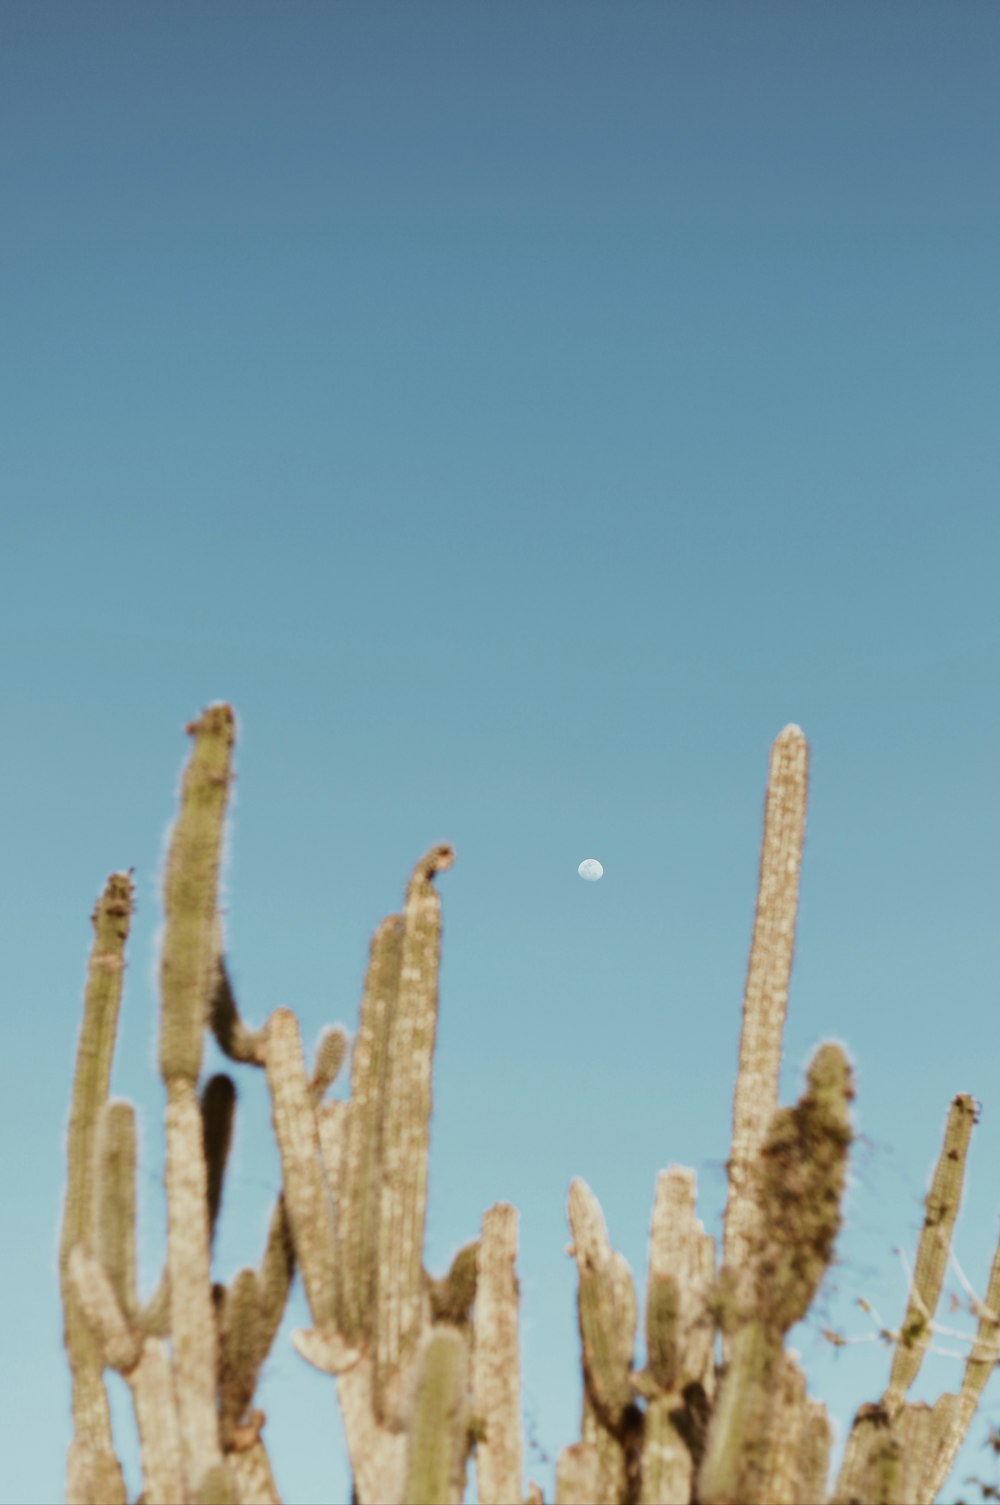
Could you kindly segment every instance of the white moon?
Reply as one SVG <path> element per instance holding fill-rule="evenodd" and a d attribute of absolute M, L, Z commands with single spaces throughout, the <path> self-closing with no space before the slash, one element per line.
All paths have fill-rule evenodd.
<path fill-rule="evenodd" d="M 596 881 L 602 878 L 604 870 L 600 862 L 594 859 L 586 859 L 579 865 L 578 872 L 579 876 L 588 881 Z"/>

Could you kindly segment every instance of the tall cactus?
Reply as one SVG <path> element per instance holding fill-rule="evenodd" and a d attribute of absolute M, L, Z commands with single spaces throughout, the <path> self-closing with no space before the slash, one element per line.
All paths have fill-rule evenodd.
<path fill-rule="evenodd" d="M 165 870 L 159 1061 L 166 1097 L 168 1255 L 156 1291 L 143 1303 L 136 1288 L 135 1119 L 131 1106 L 108 1097 L 133 893 L 131 873 L 112 873 L 97 906 L 73 1090 L 59 1267 L 74 1428 L 67 1461 L 67 1499 L 75 1505 L 125 1505 L 125 1483 L 114 1449 L 103 1369 L 117 1369 L 131 1389 L 140 1439 L 144 1501 L 175 1505 L 280 1505 L 253 1393 L 299 1268 L 313 1325 L 292 1335 L 299 1354 L 336 1381 L 358 1505 L 460 1505 L 474 1451 L 480 1505 L 544 1504 L 538 1484 L 522 1485 L 516 1210 L 501 1202 L 485 1211 L 480 1232 L 436 1279 L 423 1268 L 442 912 L 434 879 L 455 860 L 450 846 L 433 846 L 413 868 L 402 912 L 385 918 L 372 939 L 345 1101 L 325 1101 L 348 1052 L 345 1031 L 326 1028 L 308 1069 L 295 1013 L 280 1007 L 257 1029 L 241 1018 L 225 959 L 217 890 L 236 729 L 232 708 L 214 704 L 188 729 L 194 739 Z M 777 1091 L 789 992 L 806 812 L 809 749 L 799 727 L 787 726 L 772 745 L 753 936 L 745 990 L 721 1258 L 697 1217 L 695 1173 L 673 1165 L 658 1175 L 650 1228 L 644 1311 L 646 1365 L 633 1368 L 640 1309 L 631 1270 L 610 1239 L 597 1196 L 580 1177 L 569 1186 L 568 1215 L 577 1274 L 583 1393 L 579 1440 L 562 1450 L 556 1466 L 556 1505 L 808 1505 L 828 1498 L 831 1423 L 784 1344 L 789 1329 L 806 1315 L 835 1251 L 851 1137 L 852 1064 L 835 1042 L 815 1051 L 799 1102 L 782 1108 Z M 929 1342 L 953 1234 L 976 1109 L 966 1094 L 952 1102 L 887 1387 L 879 1403 L 859 1408 L 831 1498 L 835 1505 L 933 1505 L 1000 1355 L 1000 1244 L 960 1390 L 928 1406 L 906 1400 Z M 225 1073 L 200 1083 L 204 1029 L 235 1064 L 265 1070 L 283 1177 L 262 1257 L 225 1286 L 211 1281 L 211 1256 L 236 1108 L 236 1083 Z"/>

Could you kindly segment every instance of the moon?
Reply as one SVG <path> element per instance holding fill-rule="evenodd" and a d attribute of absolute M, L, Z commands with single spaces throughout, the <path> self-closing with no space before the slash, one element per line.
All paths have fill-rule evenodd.
<path fill-rule="evenodd" d="M 599 881 L 603 876 L 604 870 L 602 864 L 594 858 L 588 858 L 581 862 L 578 868 L 578 873 L 581 878 L 588 881 Z"/>

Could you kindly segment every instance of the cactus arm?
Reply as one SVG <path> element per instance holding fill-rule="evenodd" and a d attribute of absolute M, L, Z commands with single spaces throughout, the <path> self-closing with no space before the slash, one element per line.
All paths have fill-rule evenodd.
<path fill-rule="evenodd" d="M 281 1157 L 286 1209 L 314 1325 L 322 1331 L 332 1332 L 335 1325 L 335 1232 L 333 1214 L 321 1166 L 316 1119 L 306 1077 L 298 1020 L 292 1011 L 281 1007 L 272 1014 L 268 1024 L 266 1071 L 272 1106 L 272 1120 Z"/>
<path fill-rule="evenodd" d="M 350 1108 L 338 1202 L 341 1289 L 340 1314 L 345 1337 L 353 1341 L 369 1336 L 374 1326 L 378 1222 L 381 1188 L 382 1118 L 390 1036 L 395 1017 L 403 949 L 404 923 L 402 916 L 390 915 L 380 924 L 372 939 L 357 1032 L 352 1051 Z"/>
<path fill-rule="evenodd" d="M 925 1202 L 926 1214 L 918 1246 L 911 1289 L 899 1340 L 896 1346 L 889 1383 L 881 1404 L 892 1415 L 898 1409 L 918 1373 L 931 1336 L 930 1324 L 936 1313 L 949 1256 L 953 1231 L 960 1204 L 968 1149 L 975 1121 L 975 1106 L 971 1096 L 960 1094 L 951 1103 L 942 1148 Z"/>
<path fill-rule="evenodd" d="M 975 1106 L 969 1095 L 959 1094 L 950 1106 L 942 1147 L 925 1203 L 926 1211 L 905 1317 L 894 1355 L 889 1383 L 879 1405 L 862 1405 L 855 1416 L 836 1485 L 834 1500 L 871 1499 L 902 1500 L 913 1473 L 903 1474 L 903 1457 L 914 1449 L 903 1441 L 905 1432 L 913 1442 L 914 1428 L 919 1428 L 920 1450 L 926 1464 L 918 1491 L 930 1501 L 941 1488 L 973 1416 L 979 1395 L 970 1389 L 963 1399 L 942 1394 L 931 1420 L 913 1420 L 919 1409 L 904 1405 L 904 1397 L 916 1377 L 930 1339 L 930 1325 L 937 1308 L 961 1196 L 967 1153 L 975 1120 Z M 1000 1249 L 991 1273 L 990 1292 L 1000 1296 Z M 975 1345 L 966 1366 L 966 1382 L 978 1355 Z M 981 1320 L 977 1343 L 985 1329 Z"/>
<path fill-rule="evenodd" d="M 879 1491 L 901 1501 L 909 1495 L 929 1505 L 943 1486 L 974 1415 L 981 1391 L 1000 1353 L 1000 1323 L 997 1318 L 1000 1295 L 1000 1244 L 996 1250 L 974 1345 L 967 1361 L 960 1396 L 943 1394 L 933 1409 L 904 1404 L 904 1396 L 916 1377 L 930 1339 L 930 1325 L 937 1308 L 961 1196 L 967 1154 L 975 1119 L 975 1105 L 969 1095 L 959 1094 L 950 1106 L 942 1147 L 932 1179 L 905 1317 L 894 1355 L 890 1380 L 879 1406 L 861 1406 L 854 1420 L 834 1494 L 837 1501 L 875 1498 Z"/>
<path fill-rule="evenodd" d="M 202 1116 L 196 1092 L 201 1063 L 204 1029 L 210 1013 L 220 935 L 217 894 L 236 722 L 230 706 L 216 703 L 186 729 L 195 741 L 182 779 L 180 809 L 171 836 L 164 877 L 165 928 L 160 965 L 161 1000 L 159 1066 L 166 1088 L 167 1212 L 170 1330 L 186 1478 L 193 1489 L 222 1461 L 215 1403 L 217 1371 L 217 1338 L 211 1294 L 211 1256 L 208 1184 Z"/>
<path fill-rule="evenodd" d="M 100 1344 L 105 1362 L 120 1373 L 127 1375 L 140 1360 L 142 1344 L 141 1338 L 132 1330 L 119 1304 L 112 1284 L 100 1261 L 80 1243 L 69 1252 L 68 1273 L 85 1318 Z"/>
<path fill-rule="evenodd" d="M 265 1248 L 258 1272 L 258 1288 L 261 1305 L 261 1345 L 265 1354 L 269 1351 L 281 1322 L 295 1270 L 295 1250 L 283 1192 L 277 1200 L 271 1216 Z"/>
<path fill-rule="evenodd" d="M 292 1343 L 303 1358 L 325 1373 L 338 1375 L 358 1362 L 364 1349 L 347 1344 L 336 1326 L 336 1243 L 334 1217 L 323 1170 L 320 1148 L 320 1133 L 306 1075 L 298 1021 L 292 1010 L 276 1009 L 269 1020 L 265 1068 L 272 1102 L 272 1119 L 282 1161 L 284 1206 L 314 1325 L 313 1329 L 293 1332 Z"/>
<path fill-rule="evenodd" d="M 842 1222 L 841 1205 L 846 1181 L 847 1157 L 852 1138 L 849 1109 L 854 1097 L 853 1074 L 844 1050 L 830 1041 L 818 1048 L 807 1070 L 807 1089 L 795 1108 L 778 1110 L 761 1155 L 762 1168 L 759 1174 L 764 1228 L 757 1252 L 757 1291 L 755 1309 L 783 1334 L 806 1315 L 833 1256 L 834 1244 Z"/>
<path fill-rule="evenodd" d="M 738 1072 L 734 1096 L 732 1141 L 729 1164 L 729 1186 L 724 1227 L 724 1262 L 733 1274 L 736 1299 L 746 1299 L 752 1278 L 752 1255 L 759 1228 L 753 1172 L 778 1101 L 778 1084 L 794 944 L 800 872 L 805 826 L 808 777 L 808 746 L 799 726 L 790 723 L 775 739 L 771 752 L 753 936 L 745 986 Z"/>
<path fill-rule="evenodd" d="M 433 876 L 453 865 L 454 853 L 447 845 L 433 847 L 416 866 L 407 889 L 397 1009 L 390 1044 L 385 1087 L 381 1192 L 377 1236 L 377 1275 L 375 1403 L 377 1416 L 395 1426 L 402 1423 L 402 1379 L 421 1337 L 423 1294 L 423 1246 L 426 1212 L 432 1064 L 436 1032 L 441 938 L 441 907 Z"/>
<path fill-rule="evenodd" d="M 201 1097 L 203 1141 L 207 1180 L 207 1198 L 210 1238 L 213 1244 L 221 1204 L 223 1183 L 232 1140 L 236 1093 L 232 1079 L 227 1074 L 215 1074 L 205 1085 Z"/>
<path fill-rule="evenodd" d="M 325 1028 L 316 1049 L 313 1072 L 309 1086 L 314 1104 L 318 1109 L 326 1093 L 336 1080 L 345 1059 L 348 1043 L 346 1032 L 339 1025 Z"/>
<path fill-rule="evenodd" d="M 573 1236 L 573 1250 L 578 1272 L 578 1308 L 584 1367 L 588 1392 L 602 1420 L 613 1431 L 620 1429 L 626 1408 L 632 1403 L 631 1360 L 635 1330 L 635 1299 L 627 1264 L 624 1270 L 631 1299 L 626 1296 L 624 1280 L 609 1242 L 603 1215 L 596 1197 L 584 1181 L 578 1177 L 570 1184 L 568 1214 Z"/>
<path fill-rule="evenodd" d="M 462 1505 L 469 1443 L 466 1395 L 469 1355 L 468 1336 L 448 1323 L 433 1326 L 424 1339 L 417 1357 L 415 1398 L 409 1422 L 404 1505 Z"/>
<path fill-rule="evenodd" d="M 221 703 L 210 707 L 186 729 L 195 741 L 182 782 L 180 810 L 171 838 L 164 878 L 165 931 L 160 966 L 161 993 L 160 1070 L 165 1083 L 180 1078 L 196 1084 L 200 1073 L 203 1033 L 211 1011 L 219 937 L 217 910 L 218 882 L 235 731 L 235 721 L 231 707 Z"/>
<path fill-rule="evenodd" d="M 153 1294 L 143 1307 L 139 1319 L 139 1324 L 144 1332 L 152 1336 L 165 1337 L 169 1335 L 170 1325 L 170 1294 L 169 1265 L 165 1263 Z"/>
<path fill-rule="evenodd" d="M 132 1391 L 140 1442 L 146 1497 L 166 1505 L 183 1505 L 186 1499 L 181 1438 L 175 1400 L 173 1378 L 165 1344 L 159 1339 L 146 1337 L 130 1326 L 118 1302 L 111 1282 L 99 1261 L 80 1244 L 70 1251 L 67 1267 L 68 1278 L 73 1285 L 83 1313 L 106 1362 L 124 1375 Z"/>
<path fill-rule="evenodd" d="M 985 1386 L 1000 1360 L 1000 1241 L 998 1241 L 993 1257 L 985 1300 L 979 1307 L 979 1320 L 975 1342 L 966 1362 L 961 1390 L 947 1419 L 928 1471 L 927 1500 L 929 1505 L 942 1489 L 967 1434 Z"/>
<path fill-rule="evenodd" d="M 109 1101 L 102 1110 L 98 1141 L 97 1213 L 94 1247 L 98 1258 L 111 1283 L 120 1306 L 130 1324 L 135 1321 L 138 1308 L 136 1281 L 136 1203 L 135 1188 L 136 1142 L 135 1112 L 131 1104 L 121 1101 Z"/>
<path fill-rule="evenodd" d="M 234 1434 L 243 1422 L 254 1392 L 259 1366 L 262 1360 L 261 1305 L 257 1274 L 253 1269 L 245 1268 L 238 1272 L 230 1285 L 222 1290 L 218 1313 L 219 1339 L 219 1412 L 224 1447 L 231 1446 Z"/>
<path fill-rule="evenodd" d="M 439 1279 L 429 1279 L 428 1286 L 432 1320 L 448 1322 L 460 1326 L 467 1324 L 471 1308 L 477 1297 L 478 1265 L 478 1241 L 473 1241 L 463 1246 L 455 1255 L 447 1274 Z"/>
<path fill-rule="evenodd" d="M 522 1499 L 522 1427 L 520 1409 L 520 1356 L 518 1332 L 519 1291 L 515 1270 L 518 1230 L 518 1211 L 507 1203 L 497 1203 L 484 1214 L 477 1250 L 472 1383 L 476 1415 L 483 1423 L 484 1435 L 477 1441 L 476 1456 L 478 1498 L 482 1505 L 499 1505 Z"/>
<path fill-rule="evenodd" d="M 715 1243 L 696 1216 L 696 1173 L 674 1164 L 658 1175 L 649 1238 L 646 1320 L 647 1367 L 656 1386 L 662 1393 L 681 1389 L 693 1382 L 700 1384 L 706 1395 L 711 1395 L 714 1382 L 713 1348 L 714 1324 L 707 1305 L 715 1274 Z"/>
<path fill-rule="evenodd" d="M 338 1189 L 341 1181 L 345 1142 L 351 1110 L 351 1103 L 340 1100 L 332 1100 L 315 1107 L 316 1120 L 324 1177 L 336 1210 L 338 1206 Z M 339 1227 L 337 1231 L 338 1249 L 338 1271 L 340 1258 Z M 315 1104 L 317 1096 L 310 1091 Z"/>
<path fill-rule="evenodd" d="M 125 965 L 124 953 L 134 901 L 134 886 L 130 873 L 111 873 L 91 917 L 94 936 L 88 963 L 83 1019 L 77 1046 L 67 1143 L 67 1182 L 59 1254 L 60 1284 L 64 1314 L 64 1339 L 71 1371 L 75 1450 L 70 1455 L 75 1478 L 66 1482 L 70 1495 L 92 1486 L 99 1491 L 80 1503 L 111 1499 L 98 1481 L 114 1480 L 114 1500 L 125 1499 L 125 1484 L 114 1453 L 109 1404 L 102 1376 L 103 1363 L 97 1345 L 78 1303 L 68 1272 L 68 1253 L 78 1243 L 94 1243 L 96 1155 L 99 1117 L 108 1095 Z"/>
<path fill-rule="evenodd" d="M 95 1155 L 99 1114 L 107 1099 L 119 1015 L 125 962 L 124 953 L 134 901 L 134 887 L 130 873 L 112 873 L 91 918 L 95 936 L 89 960 L 83 1021 L 78 1042 L 67 1145 L 68 1175 L 61 1243 L 61 1261 L 64 1266 L 70 1249 L 76 1244 L 93 1236 Z"/>
<path fill-rule="evenodd" d="M 774 1496 L 776 1479 L 791 1469 L 785 1429 L 775 1430 L 773 1397 L 787 1381 L 787 1360 L 782 1347 L 785 1332 L 806 1314 L 833 1253 L 846 1175 L 847 1154 L 851 1139 L 849 1107 L 854 1095 L 851 1068 L 843 1049 L 833 1042 L 819 1047 L 808 1069 L 806 1090 L 795 1108 L 777 1111 L 753 1174 L 760 1213 L 758 1241 L 752 1249 L 754 1285 L 751 1305 L 737 1304 L 729 1328 L 730 1354 L 711 1421 L 697 1488 L 702 1505 L 724 1505 L 737 1499 L 745 1505 L 766 1505 Z"/>
<path fill-rule="evenodd" d="M 220 1048 L 226 1056 L 235 1062 L 263 1067 L 266 1047 L 266 1028 L 253 1030 L 244 1023 L 237 1007 L 224 955 L 221 916 L 216 914 L 213 924 L 213 959 L 214 976 L 210 994 L 208 1023 Z"/>
<path fill-rule="evenodd" d="M 691 1450 L 700 1431 L 700 1415 L 694 1415 L 695 1395 L 701 1409 L 714 1388 L 713 1342 L 715 1328 L 707 1303 L 714 1278 L 715 1244 L 695 1215 L 696 1173 L 675 1165 L 658 1174 L 649 1238 L 646 1316 L 646 1368 L 632 1380 L 648 1400 L 642 1454 L 641 1505 L 687 1505 L 696 1461 Z"/>

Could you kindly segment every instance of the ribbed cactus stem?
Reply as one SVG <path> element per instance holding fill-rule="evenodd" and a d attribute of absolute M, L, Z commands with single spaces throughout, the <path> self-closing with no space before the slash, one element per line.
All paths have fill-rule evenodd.
<path fill-rule="evenodd" d="M 769 1418 L 779 1378 L 783 1353 L 781 1332 L 758 1319 L 744 1323 L 731 1337 L 728 1366 L 715 1403 L 698 1481 L 698 1496 L 703 1505 L 768 1505 L 768 1452 L 766 1441 Z"/>
<path fill-rule="evenodd" d="M 201 1100 L 204 1151 L 206 1166 L 210 1241 L 214 1241 L 215 1230 L 220 1209 L 225 1172 L 232 1141 L 236 1096 L 235 1084 L 227 1074 L 219 1073 L 210 1078 L 202 1091 Z"/>
<path fill-rule="evenodd" d="M 97 1224 L 94 1248 L 115 1292 L 118 1303 L 129 1322 L 136 1321 L 138 1309 L 136 1278 L 136 1194 L 135 1190 L 136 1156 L 135 1112 L 130 1103 L 110 1100 L 102 1110 L 98 1146 Z"/>
<path fill-rule="evenodd" d="M 107 1101 L 125 968 L 125 948 L 133 906 L 134 887 L 130 873 L 112 873 L 91 916 L 94 938 L 89 958 L 82 1024 L 78 1040 L 67 1142 L 67 1184 L 60 1242 L 60 1282 L 64 1312 L 64 1336 L 72 1377 L 72 1406 L 75 1438 L 80 1445 L 73 1457 L 74 1481 L 67 1481 L 70 1494 L 101 1489 L 103 1494 L 92 1493 L 81 1505 L 95 1505 L 103 1498 L 112 1499 L 106 1488 L 112 1480 L 114 1500 L 124 1500 L 125 1482 L 114 1454 L 109 1406 L 102 1377 L 103 1359 L 81 1311 L 68 1275 L 68 1252 L 80 1242 L 92 1246 L 95 1240 L 97 1144 L 101 1111 Z"/>
<path fill-rule="evenodd" d="M 202 1117 L 194 1085 L 182 1076 L 169 1082 L 166 1121 L 167 1161 L 166 1167 L 168 1258 L 170 1286 L 170 1328 L 186 1478 L 193 1484 L 222 1462 L 216 1412 L 217 1334 L 211 1294 L 210 1244 L 207 1174 L 204 1154 Z"/>
<path fill-rule="evenodd" d="M 794 949 L 800 871 L 804 839 L 808 781 L 808 747 L 800 727 L 790 723 L 775 739 L 771 751 L 753 935 L 745 986 L 738 1072 L 734 1096 L 732 1142 L 728 1169 L 729 1187 L 724 1228 L 724 1264 L 729 1267 L 738 1299 L 746 1299 L 752 1279 L 752 1248 L 759 1236 L 759 1211 L 753 1173 L 777 1103 L 782 1043 Z"/>
<path fill-rule="evenodd" d="M 596 1197 L 584 1181 L 576 1177 L 569 1188 L 568 1213 L 578 1274 L 578 1308 L 584 1367 L 589 1395 L 603 1421 L 613 1432 L 622 1426 L 624 1412 L 634 1399 L 630 1375 L 636 1324 L 636 1304 L 629 1269 L 611 1248 L 603 1215 Z"/>
<path fill-rule="evenodd" d="M 463 1498 L 469 1441 L 466 1391 L 468 1376 L 468 1339 L 454 1327 L 445 1323 L 430 1328 L 417 1359 L 416 1393 L 409 1423 L 404 1505 L 459 1505 Z"/>
<path fill-rule="evenodd" d="M 99 1261 L 81 1244 L 71 1250 L 67 1263 L 67 1275 L 105 1362 L 122 1372 L 131 1389 L 139 1434 L 146 1499 L 170 1505 L 185 1505 L 190 1495 L 186 1488 L 181 1435 L 176 1404 L 174 1380 L 166 1345 L 158 1338 L 146 1337 L 130 1327 L 119 1305 L 111 1283 Z M 88 1498 L 96 1505 L 102 1505 L 111 1495 L 92 1492 Z M 80 1498 L 75 1489 L 70 1489 L 70 1499 Z"/>
<path fill-rule="evenodd" d="M 377 1263 L 377 1234 L 382 1178 L 382 1120 L 390 1038 L 396 1011 L 403 950 L 404 922 L 402 916 L 390 915 L 382 922 L 372 938 L 357 1031 L 352 1049 L 350 1113 L 346 1131 L 337 1210 L 340 1254 L 340 1320 L 345 1337 L 354 1342 L 368 1336 L 374 1328 Z"/>
<path fill-rule="evenodd" d="M 983 1389 L 1000 1360 L 1000 1240 L 994 1253 L 984 1301 L 978 1307 L 979 1319 L 975 1342 L 966 1362 L 962 1386 L 930 1464 L 926 1488 L 928 1503 L 934 1499 L 943 1487 L 974 1417 Z"/>
<path fill-rule="evenodd" d="M 759 1243 L 750 1249 L 753 1300 L 746 1304 L 737 1296 L 730 1323 L 727 1367 L 713 1412 L 698 1482 L 701 1505 L 771 1505 L 778 1477 L 790 1469 L 787 1428 L 773 1432 L 774 1402 L 787 1378 L 783 1348 L 784 1333 L 805 1315 L 832 1257 L 846 1175 L 846 1161 L 851 1138 L 849 1107 L 854 1095 L 851 1068 L 841 1046 L 829 1042 L 819 1048 L 808 1069 L 806 1090 L 796 1107 L 777 1111 L 753 1174 L 760 1201 Z"/>
<path fill-rule="evenodd" d="M 62 1263 L 74 1245 L 93 1236 L 94 1198 L 96 1167 L 95 1154 L 100 1112 L 107 1100 L 118 1022 L 125 965 L 124 953 L 134 901 L 134 887 L 130 872 L 111 874 L 90 920 L 96 934 L 89 958 L 83 1021 L 78 1041 L 67 1145 L 68 1176 L 61 1244 Z"/>
<path fill-rule="evenodd" d="M 522 1499 L 522 1430 L 520 1406 L 519 1292 L 515 1268 L 519 1218 L 515 1207 L 500 1202 L 485 1212 L 477 1253 L 477 1282 L 475 1292 L 473 1367 L 474 1408 L 484 1430 L 476 1449 L 477 1486 L 480 1505 L 501 1505 Z"/>
<path fill-rule="evenodd" d="M 165 1082 L 180 1078 L 196 1085 L 200 1073 L 203 1033 L 210 1013 L 218 946 L 217 893 L 236 722 L 230 705 L 220 704 L 209 707 L 198 721 L 186 727 L 195 742 L 182 782 L 180 812 L 172 833 L 164 879 L 165 930 L 160 966 L 161 990 L 160 1071 Z"/>
<path fill-rule="evenodd" d="M 261 1343 L 264 1354 L 270 1349 L 279 1328 L 285 1308 L 295 1269 L 295 1255 L 294 1242 L 287 1214 L 284 1192 L 277 1199 L 270 1219 L 266 1244 L 258 1272 L 258 1285 L 261 1307 Z"/>
<path fill-rule="evenodd" d="M 254 1393 L 259 1365 L 263 1357 L 261 1306 L 257 1274 L 247 1267 L 239 1272 L 224 1293 L 219 1314 L 219 1383 L 220 1399 L 219 1409 L 224 1443 L 228 1442 L 242 1420 Z"/>
<path fill-rule="evenodd" d="M 390 1040 L 385 1085 L 381 1163 L 381 1190 L 377 1235 L 377 1303 L 375 1329 L 375 1403 L 377 1416 L 393 1425 L 402 1425 L 402 1379 L 420 1341 L 423 1319 L 423 1248 L 427 1198 L 432 1068 L 436 1032 L 441 941 L 441 904 L 433 881 L 436 874 L 452 866 L 455 854 L 447 845 L 434 846 L 416 866 L 407 889 L 397 1007 Z"/>
<path fill-rule="evenodd" d="M 429 1290 L 432 1320 L 450 1322 L 460 1326 L 467 1321 L 472 1305 L 477 1296 L 478 1264 L 478 1242 L 474 1241 L 460 1248 L 454 1257 L 447 1273 L 443 1278 L 431 1280 Z"/>
<path fill-rule="evenodd" d="M 715 1241 L 696 1216 L 696 1173 L 673 1164 L 658 1175 L 649 1238 L 646 1326 L 647 1368 L 653 1383 L 661 1391 L 677 1390 L 694 1381 L 710 1396 L 714 1382 L 713 1359 L 714 1325 L 708 1309 L 708 1300 L 715 1276 Z"/>
<path fill-rule="evenodd" d="M 310 1081 L 310 1092 L 317 1107 L 321 1104 L 326 1093 L 336 1080 L 347 1054 L 348 1041 L 346 1032 L 338 1026 L 324 1028 L 317 1046 L 314 1061 L 313 1071 Z"/>
<path fill-rule="evenodd" d="M 143 1339 L 130 1326 L 119 1304 L 112 1284 L 100 1261 L 81 1243 L 71 1250 L 68 1261 L 68 1274 L 88 1324 L 100 1345 L 105 1363 L 126 1376 L 140 1360 Z"/>
<path fill-rule="evenodd" d="M 272 1120 L 281 1157 L 285 1204 L 314 1325 L 320 1329 L 332 1333 L 335 1323 L 335 1290 L 334 1273 L 336 1257 L 334 1218 L 320 1160 L 315 1112 L 309 1091 L 298 1021 L 290 1009 L 278 1008 L 269 1019 L 265 1068 L 272 1101 Z"/>
<path fill-rule="evenodd" d="M 852 1138 L 849 1109 L 854 1097 L 852 1068 L 841 1046 L 830 1041 L 818 1049 L 807 1070 L 807 1090 L 794 1108 L 778 1110 L 761 1153 L 760 1190 L 763 1219 L 762 1242 L 756 1254 L 755 1275 L 757 1290 L 755 1308 L 769 1325 L 784 1333 L 807 1312 L 830 1261 L 841 1224 L 841 1204 L 846 1179 L 847 1157 Z"/>
<path fill-rule="evenodd" d="M 210 972 L 208 1023 L 221 1050 L 234 1061 L 259 1067 L 264 1065 L 266 1042 L 266 1027 L 254 1030 L 245 1024 L 238 1010 L 224 954 L 224 941 L 221 915 L 217 911 L 213 921 L 212 956 Z"/>
<path fill-rule="evenodd" d="M 899 1407 L 918 1373 L 931 1336 L 931 1324 L 937 1308 L 950 1253 L 952 1236 L 961 1200 L 967 1154 L 976 1117 L 975 1102 L 968 1094 L 959 1094 L 951 1103 L 942 1148 L 925 1202 L 926 1214 L 918 1246 L 911 1290 L 899 1340 L 896 1346 L 890 1379 L 882 1404 L 891 1415 Z"/>
<path fill-rule="evenodd" d="M 641 1491 L 638 1505 L 690 1505 L 693 1468 L 691 1452 L 677 1420 L 681 1414 L 677 1395 L 659 1394 L 650 1399 L 646 1409 L 642 1459 Z"/>
<path fill-rule="evenodd" d="M 216 703 L 186 729 L 195 740 L 182 781 L 180 808 L 171 837 L 164 876 L 165 929 L 160 964 L 161 1001 L 159 1067 L 167 1090 L 166 1167 L 170 1331 L 186 1481 L 191 1491 L 222 1462 L 216 1411 L 217 1335 L 211 1296 L 211 1216 L 204 1127 L 196 1090 L 201 1065 L 203 1033 L 210 1014 L 219 950 L 218 885 L 236 722 L 230 706 Z M 220 1185 L 224 1154 L 217 1156 L 216 1171 Z"/>

